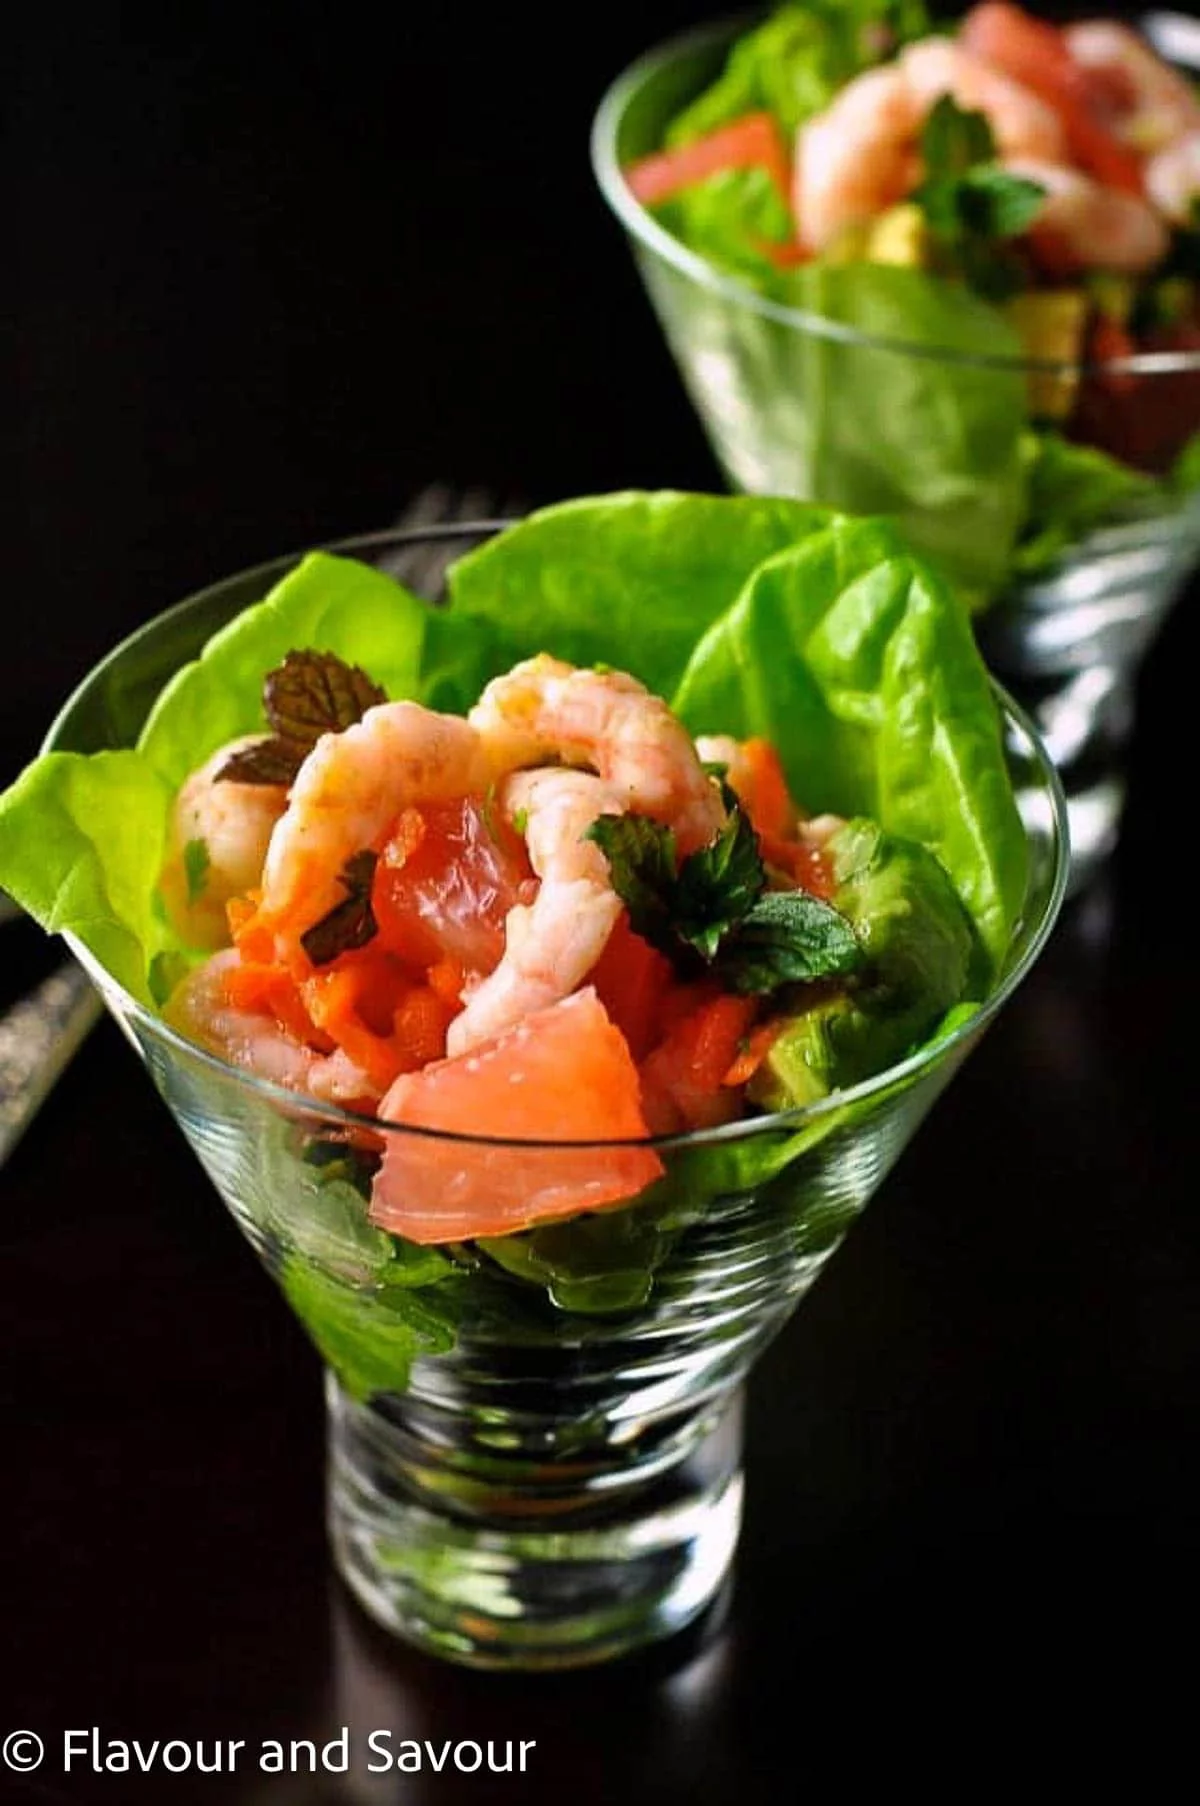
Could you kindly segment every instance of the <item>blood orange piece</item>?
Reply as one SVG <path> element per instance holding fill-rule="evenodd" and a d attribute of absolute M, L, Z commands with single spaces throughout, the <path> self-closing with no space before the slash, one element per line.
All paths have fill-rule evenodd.
<path fill-rule="evenodd" d="M 443 1132 L 447 1140 L 390 1129 L 382 1165 L 374 1183 L 370 1215 L 381 1228 L 425 1244 L 503 1235 L 543 1221 L 568 1217 L 630 1199 L 662 1173 L 662 1163 L 650 1149 L 609 1146 L 573 1150 L 562 1143 L 639 1140 L 647 1136 L 637 1071 L 626 1043 L 590 987 L 542 1010 L 467 1054 L 399 1077 L 379 1105 L 380 1120 Z M 503 1146 L 466 1139 L 472 1136 L 557 1145 Z"/>
<path fill-rule="evenodd" d="M 468 797 L 451 802 L 427 804 L 403 812 L 377 863 L 371 900 L 382 946 L 420 969 L 450 958 L 469 972 L 489 974 L 503 954 L 505 918 L 515 903 L 528 901 L 537 889 L 523 843 L 482 797 Z"/>

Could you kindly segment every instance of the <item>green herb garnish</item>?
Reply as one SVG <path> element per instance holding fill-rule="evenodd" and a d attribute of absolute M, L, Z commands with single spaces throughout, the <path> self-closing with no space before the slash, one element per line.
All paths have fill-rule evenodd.
<path fill-rule="evenodd" d="M 786 984 L 845 974 L 861 964 L 861 948 L 851 925 L 837 910 L 807 891 L 769 892 L 761 896 L 720 946 L 719 965 L 722 979 L 732 990 L 744 994 L 763 994 Z"/>
<path fill-rule="evenodd" d="M 339 882 L 348 895 L 299 937 L 304 950 L 314 965 L 327 964 L 341 953 L 359 948 L 369 943 L 379 931 L 371 904 L 372 885 L 378 855 L 366 848 L 348 859 L 339 874 Z"/>
<path fill-rule="evenodd" d="M 732 989 L 743 994 L 766 994 L 786 984 L 846 974 L 860 964 L 861 950 L 850 924 L 826 902 L 804 891 L 766 893 L 766 875 L 754 831 L 743 810 L 734 802 L 722 830 L 711 843 L 678 863 L 672 830 L 638 814 L 600 816 L 584 835 L 599 845 L 608 862 L 614 888 L 628 909 L 631 928 L 687 974 L 710 968 Z"/>
<path fill-rule="evenodd" d="M 1046 192 L 1038 183 L 1005 170 L 998 162 L 993 131 L 984 113 L 960 108 L 950 94 L 942 94 L 928 114 L 922 131 L 921 152 L 926 178 L 911 196 L 924 215 L 945 273 L 962 275 L 981 295 L 1001 300 L 1022 286 L 1021 272 L 1002 242 L 1022 234 L 1036 216 Z"/>
<path fill-rule="evenodd" d="M 188 841 L 183 849 L 183 864 L 186 886 L 186 894 L 189 905 L 194 904 L 202 895 L 211 861 L 207 844 L 202 838 L 195 838 Z"/>
<path fill-rule="evenodd" d="M 331 652 L 306 650 L 288 652 L 280 665 L 268 673 L 263 684 L 263 710 L 273 733 L 231 755 L 216 774 L 217 778 L 254 784 L 291 784 L 307 754 L 325 732 L 339 732 L 359 721 L 368 708 L 386 701 L 386 693 L 357 666 L 351 666 Z"/>

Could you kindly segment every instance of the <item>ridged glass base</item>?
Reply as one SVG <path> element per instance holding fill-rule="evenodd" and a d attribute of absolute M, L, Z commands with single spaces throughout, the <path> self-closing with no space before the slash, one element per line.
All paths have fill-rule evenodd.
<path fill-rule="evenodd" d="M 1125 799 L 1127 759 L 1135 725 L 1138 670 L 1200 554 L 1200 504 L 1180 505 L 1090 533 L 1064 553 L 1054 568 L 1037 579 L 1015 584 L 1007 596 L 978 618 L 980 644 L 992 670 L 1035 719 L 1062 780 L 1067 802 L 1071 852 L 1070 893 L 1085 889 L 1117 845 Z"/>
<path fill-rule="evenodd" d="M 572 1487 L 569 1462 L 537 1463 L 514 1459 L 509 1474 L 495 1461 L 486 1479 L 459 1464 L 450 1449 L 439 1471 L 426 1444 L 417 1451 L 401 1400 L 356 1403 L 329 1374 L 326 1381 L 329 1435 L 329 1529 L 337 1568 L 368 1613 L 389 1631 L 440 1656 L 478 1669 L 560 1669 L 598 1662 L 673 1634 L 694 1620 L 715 1596 L 730 1566 L 739 1534 L 742 1494 L 742 1396 L 737 1389 L 691 1416 L 672 1439 L 678 1457 L 664 1469 L 660 1429 L 644 1453 L 626 1425 L 606 1464 L 580 1463 L 580 1483 Z"/>

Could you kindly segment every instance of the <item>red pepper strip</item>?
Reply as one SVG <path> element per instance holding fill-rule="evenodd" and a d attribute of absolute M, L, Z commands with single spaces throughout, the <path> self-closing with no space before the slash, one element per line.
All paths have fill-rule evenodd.
<path fill-rule="evenodd" d="M 1073 161 L 1105 185 L 1140 197 L 1144 192 L 1140 160 L 1108 131 L 1096 116 L 1093 104 L 1095 89 L 1087 73 L 1072 59 L 1063 32 L 1004 0 L 984 0 L 966 15 L 959 36 L 962 46 L 1045 100 L 1059 114 Z"/>
<path fill-rule="evenodd" d="M 751 1030 L 736 1058 L 726 1072 L 722 1080 L 723 1087 L 736 1087 L 746 1084 L 763 1062 L 784 1027 L 782 1019 L 760 1025 Z"/>
<path fill-rule="evenodd" d="M 695 1128 L 714 1126 L 736 1112 L 737 1102 L 724 1087 L 724 1079 L 741 1052 L 758 1006 L 758 1000 L 715 992 L 704 982 L 694 988 L 699 1001 L 670 1031 L 640 1067 L 643 1104 L 652 1133 L 669 1133 L 680 1127 Z"/>
<path fill-rule="evenodd" d="M 764 166 L 785 201 L 790 203 L 790 171 L 782 134 L 773 116 L 765 111 L 751 113 L 678 149 L 652 154 L 626 167 L 625 178 L 632 195 L 644 206 L 656 206 L 693 185 L 723 171 Z"/>

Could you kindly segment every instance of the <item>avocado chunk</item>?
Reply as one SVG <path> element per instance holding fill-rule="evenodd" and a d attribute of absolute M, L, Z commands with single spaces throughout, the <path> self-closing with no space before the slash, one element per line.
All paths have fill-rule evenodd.
<path fill-rule="evenodd" d="M 827 843 L 836 883 L 833 905 L 850 920 L 865 955 L 862 967 L 835 996 L 825 994 L 795 1015 L 777 1038 L 750 1086 L 753 1100 L 771 1111 L 812 1102 L 834 1090 L 853 1084 L 898 1061 L 922 1042 L 965 993 L 976 952 L 975 930 L 957 892 L 937 859 L 918 843 L 887 834 L 871 821 L 856 819 L 845 824 Z"/>
<path fill-rule="evenodd" d="M 922 268 L 928 263 L 928 231 L 921 208 L 912 203 L 903 203 L 892 207 L 871 219 L 851 221 L 841 229 L 823 251 L 822 259 L 827 265 L 866 262 Z"/>
<path fill-rule="evenodd" d="M 1035 362 L 1075 366 L 1082 360 L 1089 301 L 1084 289 L 1057 289 L 1021 292 L 1007 302 L 1005 310 L 1022 341 L 1026 355 Z M 1030 410 L 1035 420 L 1062 421 L 1072 412 L 1079 381 L 1077 370 L 1031 369 L 1027 378 Z"/>
<path fill-rule="evenodd" d="M 866 250 L 867 259 L 872 262 L 914 268 L 925 268 L 928 261 L 928 232 L 924 212 L 915 204 L 910 202 L 893 206 L 880 215 L 871 225 Z"/>

